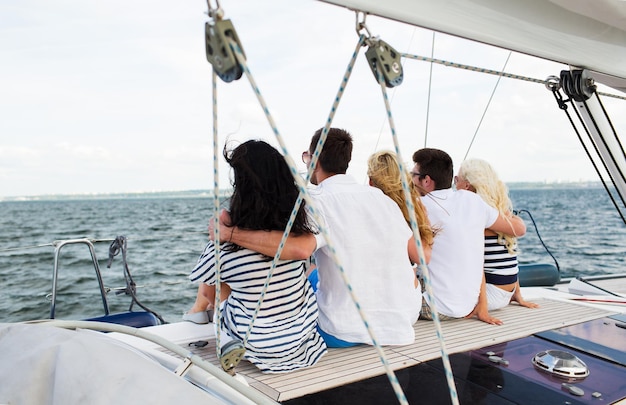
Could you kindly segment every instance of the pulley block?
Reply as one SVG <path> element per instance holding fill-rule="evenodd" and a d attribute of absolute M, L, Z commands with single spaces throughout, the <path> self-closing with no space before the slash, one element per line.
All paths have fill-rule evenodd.
<path fill-rule="evenodd" d="M 243 55 L 243 49 L 233 25 L 229 19 L 224 20 L 218 20 L 205 23 L 205 34 L 206 56 L 208 61 L 213 67 L 217 75 L 225 82 L 229 82 L 240 79 L 243 72 L 243 68 L 238 62 L 229 44 L 229 39 L 231 39 L 237 44 Z"/>
<path fill-rule="evenodd" d="M 586 70 L 572 70 L 574 71 L 563 70 L 560 75 L 561 83 L 563 89 L 567 96 L 578 102 L 584 101 L 590 98 L 596 90 L 596 87 L 592 78 L 591 78 Z"/>
<path fill-rule="evenodd" d="M 366 57 L 373 73 L 377 78 L 377 72 L 383 75 L 384 80 L 387 87 L 390 88 L 401 84 L 403 80 L 403 69 L 401 64 L 400 55 L 395 49 L 385 42 L 379 39 L 371 40 L 370 46 L 366 52 Z"/>

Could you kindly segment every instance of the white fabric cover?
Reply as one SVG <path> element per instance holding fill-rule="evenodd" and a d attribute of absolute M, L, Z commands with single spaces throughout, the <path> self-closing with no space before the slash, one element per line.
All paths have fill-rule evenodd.
<path fill-rule="evenodd" d="M 28 324 L 0 324 L 0 404 L 107 404 L 219 404 L 226 403 L 202 391 L 123 343 L 108 337 L 104 333 L 85 330 L 75 331 L 42 325 Z"/>

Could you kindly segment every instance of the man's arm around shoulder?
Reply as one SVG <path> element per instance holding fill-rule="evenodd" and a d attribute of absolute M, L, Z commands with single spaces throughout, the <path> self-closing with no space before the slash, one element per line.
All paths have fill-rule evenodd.
<path fill-rule="evenodd" d="M 492 231 L 499 232 L 516 237 L 520 237 L 526 234 L 526 226 L 523 220 L 518 216 L 514 215 L 506 216 L 506 217 L 501 214 L 499 214 L 495 222 L 489 227 Z"/>
<path fill-rule="evenodd" d="M 220 237 L 221 241 L 231 242 L 240 246 L 263 254 L 272 258 L 276 253 L 283 235 L 283 231 L 248 230 L 235 227 L 230 227 L 224 224 L 230 222 L 230 217 L 227 211 L 223 210 L 220 215 Z M 316 240 L 313 234 L 294 235 L 290 234 L 287 238 L 280 256 L 281 260 L 304 260 L 309 258 L 316 249 Z M 215 242 L 215 234 L 213 221 L 209 221 L 209 238 Z"/>

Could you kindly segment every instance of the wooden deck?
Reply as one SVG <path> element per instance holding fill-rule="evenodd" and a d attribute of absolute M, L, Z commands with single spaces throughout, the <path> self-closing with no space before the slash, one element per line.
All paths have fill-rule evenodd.
<path fill-rule="evenodd" d="M 610 312 L 597 308 L 582 306 L 555 300 L 542 299 L 535 300 L 541 307 L 537 309 L 530 309 L 512 305 L 491 314 L 503 320 L 504 324 L 500 326 L 486 324 L 475 319 L 462 319 L 443 322 L 442 325 L 446 348 L 449 354 L 470 350 L 519 338 L 538 332 L 570 325 L 607 316 Z M 264 374 L 245 360 L 240 363 L 236 371 L 245 377 L 249 384 L 274 400 L 283 401 L 383 374 L 384 370 L 375 349 L 369 345 L 343 349 L 329 349 L 328 353 L 314 366 L 307 369 L 285 374 Z M 416 340 L 412 345 L 388 347 L 383 348 L 389 365 L 395 370 L 412 366 L 425 361 L 440 357 L 440 345 L 437 339 L 433 322 L 429 321 L 419 321 L 415 324 Z M 215 341 L 211 341 L 203 348 L 196 348 L 192 351 L 211 363 L 218 365 L 215 348 Z"/>

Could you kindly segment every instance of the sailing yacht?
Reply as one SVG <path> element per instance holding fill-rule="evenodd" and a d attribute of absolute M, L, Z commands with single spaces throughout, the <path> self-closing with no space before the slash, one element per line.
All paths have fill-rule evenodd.
<path fill-rule="evenodd" d="M 112 319 L 109 314 L 94 321 L 51 321 L 0 326 L 0 352 L 4 361 L 0 371 L 0 403 L 148 402 L 153 403 L 273 403 L 302 404 L 351 402 L 370 403 L 513 403 L 531 404 L 626 403 L 626 274 L 561 281 L 540 273 L 524 281 L 523 296 L 540 304 L 540 308 L 532 311 L 512 304 L 497 314 L 505 323 L 497 327 L 472 320 L 461 319 L 444 323 L 417 321 L 415 344 L 398 347 L 361 346 L 345 349 L 333 349 L 314 367 L 282 375 L 264 374 L 244 360 L 236 367 L 234 376 L 221 371 L 213 327 L 185 322 L 162 324 L 147 314 L 148 324 L 129 325 L 122 319 Z M 602 84 L 622 93 L 626 90 L 626 2 L 615 0 L 590 1 L 542 0 L 498 2 L 489 0 L 438 2 L 404 0 L 372 1 L 324 1 L 356 12 L 357 27 L 365 28 L 365 16 L 377 16 L 565 64 L 570 67 L 545 80 L 546 91 L 553 94 L 556 109 L 568 110 L 577 121 L 573 129 L 608 190 L 615 190 L 614 205 L 623 214 L 626 196 L 626 154 L 620 137 L 602 105 L 596 86 Z M 248 72 L 235 55 L 235 64 L 221 70 L 213 65 L 220 78 L 229 83 Z M 402 69 L 390 69 L 380 82 L 388 87 L 401 85 Z M 228 49 L 236 55 L 238 38 L 227 34 Z M 219 7 L 211 10 L 210 17 L 220 20 Z"/>

